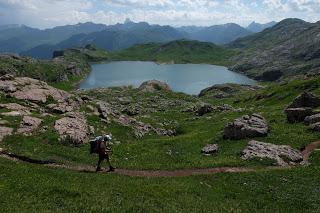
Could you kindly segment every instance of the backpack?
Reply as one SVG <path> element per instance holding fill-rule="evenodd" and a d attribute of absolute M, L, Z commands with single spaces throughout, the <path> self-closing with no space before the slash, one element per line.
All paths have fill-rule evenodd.
<path fill-rule="evenodd" d="M 103 140 L 103 137 L 102 136 L 98 136 L 100 137 L 96 137 L 95 139 L 90 140 L 90 154 L 97 153 L 98 153 L 98 150 L 99 146 L 98 148 L 99 144 L 99 141 Z"/>

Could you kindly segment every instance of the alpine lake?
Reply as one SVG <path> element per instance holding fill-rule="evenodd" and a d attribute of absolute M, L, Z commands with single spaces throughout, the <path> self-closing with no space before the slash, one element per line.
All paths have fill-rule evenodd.
<path fill-rule="evenodd" d="M 226 67 L 206 64 L 159 64 L 152 62 L 130 61 L 119 61 L 117 62 L 109 62 L 94 64 L 92 64 L 92 70 L 85 80 L 79 84 L 80 89 L 84 89 L 103 88 L 110 87 L 127 86 L 131 85 L 138 88 L 143 82 L 150 80 L 158 80 L 166 82 L 174 91 L 181 92 L 192 95 L 198 95 L 201 90 L 214 85 L 228 83 L 245 84 L 252 85 L 256 82 L 244 75 L 228 70 Z"/>

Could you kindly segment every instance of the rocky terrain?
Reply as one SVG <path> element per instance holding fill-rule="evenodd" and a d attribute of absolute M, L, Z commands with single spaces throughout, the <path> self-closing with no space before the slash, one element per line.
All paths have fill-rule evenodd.
<path fill-rule="evenodd" d="M 319 50 L 320 42 L 319 38 L 320 26 L 320 22 L 310 23 L 297 19 L 285 19 L 274 26 L 256 34 L 251 35 L 247 37 L 239 39 L 229 44 L 229 47 L 241 49 L 241 54 L 233 58 L 234 64 L 231 69 L 245 74 L 258 80 L 267 81 L 274 81 L 279 79 L 306 73 L 310 72 L 312 73 L 319 72 L 320 61 L 319 60 Z"/>

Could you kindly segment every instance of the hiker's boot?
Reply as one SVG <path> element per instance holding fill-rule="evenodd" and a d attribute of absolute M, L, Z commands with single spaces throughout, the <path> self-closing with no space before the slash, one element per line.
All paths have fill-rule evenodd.
<path fill-rule="evenodd" d="M 96 172 L 104 171 L 100 168 L 102 167 L 97 167 L 96 170 Z"/>
<path fill-rule="evenodd" d="M 108 172 L 114 172 L 115 170 L 115 168 L 111 166 L 110 165 Z"/>

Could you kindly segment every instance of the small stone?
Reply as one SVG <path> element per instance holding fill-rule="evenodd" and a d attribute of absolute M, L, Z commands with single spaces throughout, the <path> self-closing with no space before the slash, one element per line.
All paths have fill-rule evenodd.
<path fill-rule="evenodd" d="M 208 144 L 202 148 L 201 153 L 205 154 L 206 155 L 210 155 L 214 154 L 218 152 L 218 145 L 216 144 Z"/>

